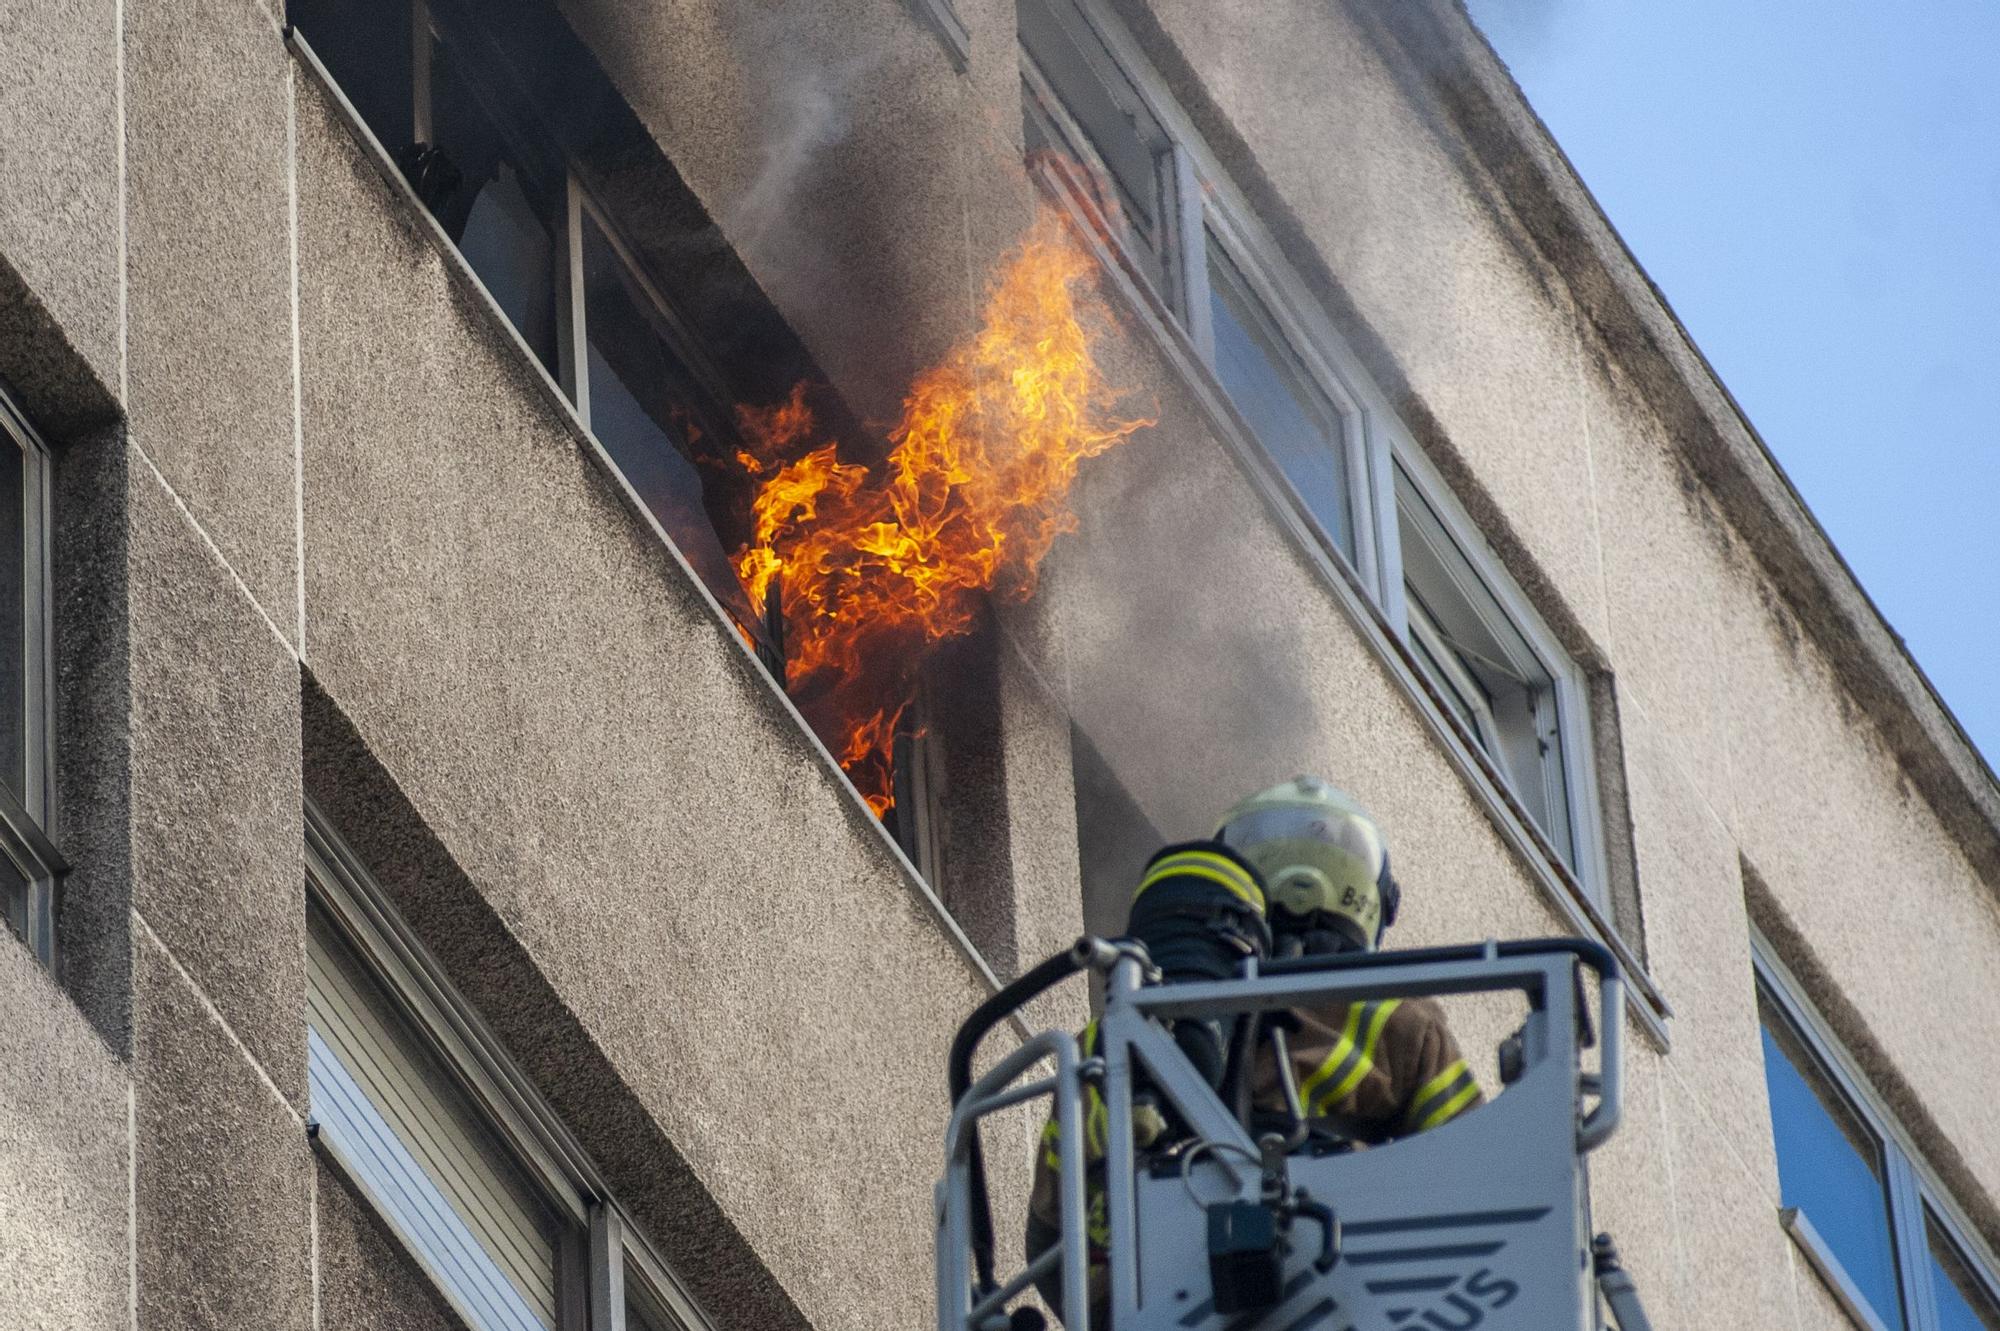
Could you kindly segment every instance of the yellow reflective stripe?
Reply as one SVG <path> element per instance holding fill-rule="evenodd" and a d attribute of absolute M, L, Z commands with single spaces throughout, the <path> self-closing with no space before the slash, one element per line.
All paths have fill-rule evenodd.
<path fill-rule="evenodd" d="M 1423 1132 L 1447 1122 L 1469 1105 L 1479 1092 L 1478 1085 L 1474 1082 L 1465 1087 L 1417 1125 L 1416 1131 Z"/>
<path fill-rule="evenodd" d="M 1468 1069 L 1462 1058 L 1454 1061 L 1440 1073 L 1420 1088 L 1410 1101 L 1413 1111 L 1422 1112 L 1432 1097 L 1444 1091 Z"/>
<path fill-rule="evenodd" d="M 1391 1016 L 1400 1005 L 1401 999 L 1390 999 L 1377 1004 L 1373 1012 L 1356 1063 L 1324 1097 L 1325 1104 L 1331 1105 L 1351 1094 L 1373 1067 L 1373 1055 L 1382 1030 Z"/>
<path fill-rule="evenodd" d="M 1133 895 L 1134 901 L 1155 883 L 1171 877 L 1186 875 L 1204 878 L 1222 885 L 1247 904 L 1261 911 L 1265 908 L 1264 894 L 1253 878 L 1239 865 L 1224 856 L 1211 852 L 1190 850 L 1176 853 L 1152 865 Z"/>
<path fill-rule="evenodd" d="M 1364 1004 L 1349 1004 L 1343 1032 L 1328 1056 L 1300 1086 L 1301 1099 L 1310 1105 L 1318 1087 L 1336 1072 L 1352 1050 Z"/>
<path fill-rule="evenodd" d="M 1100 1156 L 1104 1153 L 1103 1141 L 1108 1127 L 1108 1115 L 1100 1093 L 1094 1086 L 1086 1086 L 1085 1141 L 1086 1159 L 1090 1158 L 1093 1151 Z M 1059 1150 L 1060 1126 L 1053 1118 L 1043 1127 L 1041 1139 L 1048 1147 L 1043 1159 L 1049 1168 L 1059 1173 L 1061 1168 Z M 1086 1057 L 1092 1056 L 1097 1037 L 1098 1023 L 1094 1020 L 1086 1024 L 1081 1034 L 1082 1053 Z"/>

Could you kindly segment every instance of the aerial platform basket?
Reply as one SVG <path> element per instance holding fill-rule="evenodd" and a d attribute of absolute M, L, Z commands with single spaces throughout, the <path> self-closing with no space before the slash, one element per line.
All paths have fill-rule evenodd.
<path fill-rule="evenodd" d="M 1110 1239 L 1105 1245 L 1110 1321 L 1120 1331 L 1586 1331 L 1598 1326 L 1601 1291 L 1622 1331 L 1645 1331 L 1644 1313 L 1607 1240 L 1590 1235 L 1585 1157 L 1616 1130 L 1621 1094 L 1622 983 L 1615 958 L 1597 943 L 1567 938 L 1245 964 L 1241 979 L 1183 984 L 1147 983 L 1150 965 L 1136 944 L 1087 938 L 1004 989 L 969 1018 L 954 1044 L 945 1178 L 937 1186 L 938 1331 L 1002 1331 L 1036 1325 L 1037 1315 L 1018 1306 L 1037 1281 L 1060 1292 L 1070 1331 L 1087 1331 L 1085 1086 L 1099 1086 L 1108 1109 L 1101 1179 Z M 1429 1131 L 1374 1148 L 1329 1152 L 1292 1134 L 1255 1133 L 1181 1054 L 1165 1023 L 1187 1018 L 1236 1019 L 1368 1000 L 1511 991 L 1527 997 L 1528 1020 L 1502 1052 L 1504 1091 L 1487 1104 Z M 1059 1134 L 1061 1239 L 1009 1279 L 998 1279 L 977 1124 L 991 1113 L 1040 1097 L 1052 1099 Z M 1069 1032 L 1051 1029 L 1028 1039 L 975 1081 L 969 1073 L 978 1040 L 1033 995 L 1083 968 L 1106 974 L 1106 998 L 1092 1058 Z M 1187 1128 L 1169 1147 L 1135 1150 L 1131 1110 L 1136 1078 Z M 1579 963 L 1597 973 L 1596 1021 L 1588 1020 Z M 1602 1038 L 1596 1073 L 1581 1063 L 1593 1026 Z"/>

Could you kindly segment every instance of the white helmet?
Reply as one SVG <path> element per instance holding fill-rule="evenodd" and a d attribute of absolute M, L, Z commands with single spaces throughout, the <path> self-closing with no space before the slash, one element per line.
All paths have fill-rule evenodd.
<path fill-rule="evenodd" d="M 1316 923 L 1340 929 L 1357 947 L 1373 950 L 1385 928 L 1394 921 L 1400 894 L 1389 868 L 1386 844 L 1373 818 L 1347 795 L 1317 777 L 1301 776 L 1244 799 L 1227 813 L 1215 838 L 1248 860 L 1263 878 L 1274 928 L 1284 924 L 1280 914 L 1294 917 L 1301 928 Z"/>

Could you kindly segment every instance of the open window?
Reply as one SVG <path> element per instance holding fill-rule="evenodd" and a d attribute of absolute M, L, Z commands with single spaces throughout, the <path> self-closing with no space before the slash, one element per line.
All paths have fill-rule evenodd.
<path fill-rule="evenodd" d="M 1462 733 L 1498 771 L 1511 795 L 1567 868 L 1590 889 L 1601 883 L 1594 799 L 1589 783 L 1588 719 L 1580 673 L 1480 541 L 1472 524 L 1459 518 L 1434 486 L 1428 489 L 1400 462 L 1395 473 L 1407 643 L 1436 697 Z"/>
<path fill-rule="evenodd" d="M 51 639 L 48 542 L 50 457 L 48 450 L 4 389 L 0 386 L 0 623 L 6 630 L 0 656 L 0 828 L 0 915 L 43 963 L 53 967 L 56 959 L 56 886 L 63 866 L 51 840 Z"/>
<path fill-rule="evenodd" d="M 787 686 L 784 625 L 769 605 L 753 604 L 735 563 L 753 532 L 751 501 L 761 481 L 746 459 L 745 417 L 806 400 L 823 439 L 838 440 L 846 460 L 874 461 L 885 445 L 860 427 L 694 195 L 558 11 L 522 0 L 289 0 L 297 40 L 343 98 L 387 170 L 403 178 L 551 384 L 567 399 L 635 500 L 684 559 L 781 687 Z M 943 752 L 914 720 L 896 750 L 890 830 L 927 878 L 938 874 L 935 792 Z"/>

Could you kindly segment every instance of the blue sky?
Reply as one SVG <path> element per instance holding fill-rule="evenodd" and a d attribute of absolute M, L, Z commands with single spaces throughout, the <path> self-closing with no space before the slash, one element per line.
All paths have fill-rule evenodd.
<path fill-rule="evenodd" d="M 2000 495 L 2000 4 L 1993 0 L 1916 0 L 1904 5 L 1825 0 L 1468 0 L 1470 9 L 1582 177 L 1731 391 L 1866 589 L 1990 763 L 2000 761 L 2000 709 L 1993 658 L 2000 649 L 2000 560 L 1994 553 Z"/>

